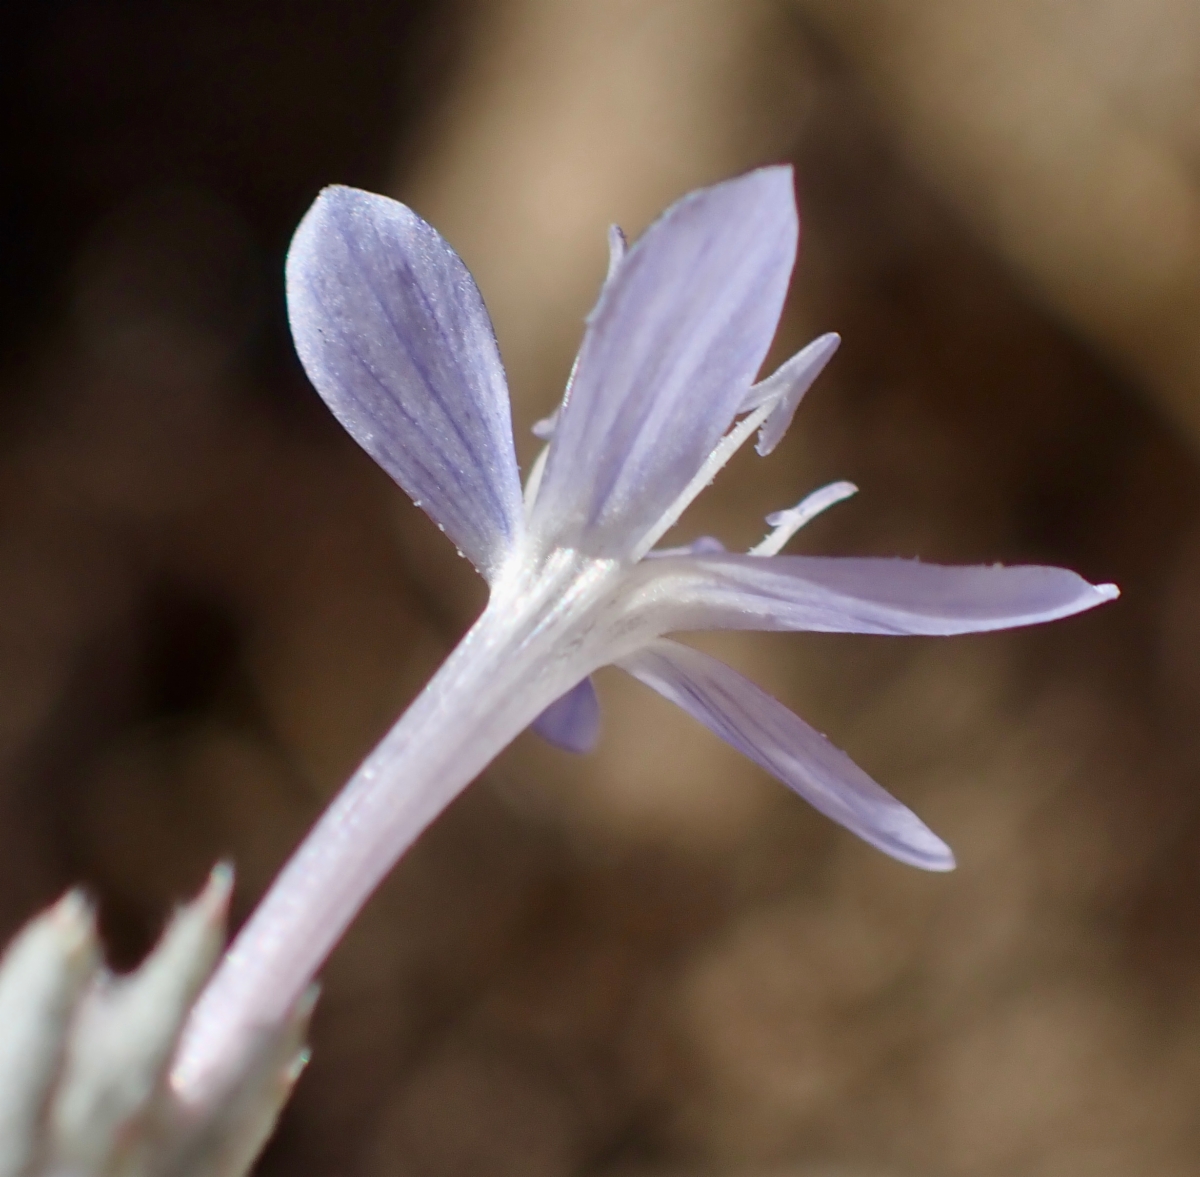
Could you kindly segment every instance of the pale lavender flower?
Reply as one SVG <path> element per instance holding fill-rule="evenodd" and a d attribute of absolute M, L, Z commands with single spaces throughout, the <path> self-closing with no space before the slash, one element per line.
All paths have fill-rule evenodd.
<path fill-rule="evenodd" d="M 1070 571 L 1045 567 L 942 567 L 909 560 L 825 558 L 776 554 L 799 525 L 855 488 L 839 482 L 770 519 L 775 530 L 749 554 L 728 553 L 712 538 L 666 551 L 654 547 L 740 444 L 758 431 L 760 454 L 777 444 L 803 394 L 837 347 L 837 336 L 822 336 L 762 382 L 754 382 L 775 332 L 796 254 L 798 226 L 790 168 L 773 166 L 691 194 L 672 206 L 627 253 L 619 231 L 610 235 L 611 265 L 559 411 L 537 427 L 550 441 L 521 487 L 513 444 L 507 387 L 490 320 L 467 268 L 437 232 L 401 203 L 345 187 L 325 189 L 300 225 L 287 260 L 288 304 L 297 350 L 314 385 L 349 432 L 430 516 L 488 581 L 491 596 L 479 620 L 317 824 L 240 935 L 194 1011 L 172 1073 L 175 1092 L 190 1107 L 211 1102 L 236 1074 L 244 1044 L 285 1019 L 364 900 L 419 833 L 521 730 L 530 725 L 564 746 L 583 750 L 595 739 L 599 714 L 589 675 L 613 663 L 670 699 L 846 828 L 902 861 L 937 871 L 954 865 L 949 848 L 916 817 L 804 722 L 725 664 L 664 637 L 669 632 L 720 628 L 892 634 L 958 634 L 1028 625 L 1074 614 L 1117 596 L 1114 585 L 1092 586 Z"/>

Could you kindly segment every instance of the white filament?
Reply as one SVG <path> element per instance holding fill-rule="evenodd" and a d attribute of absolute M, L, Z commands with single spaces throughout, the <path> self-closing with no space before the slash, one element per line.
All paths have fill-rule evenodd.
<path fill-rule="evenodd" d="M 768 515 L 766 521 L 774 529 L 747 554 L 755 556 L 773 556 L 779 553 L 794 534 L 814 518 L 832 506 L 854 495 L 858 488 L 848 481 L 837 481 L 812 492 L 794 507 Z"/>
<path fill-rule="evenodd" d="M 775 402 L 771 401 L 759 407 L 745 417 L 721 439 L 692 479 L 662 515 L 642 537 L 634 548 L 629 557 L 632 562 L 640 560 L 681 516 L 694 499 L 707 487 L 732 456 L 761 425 L 775 408 Z"/>

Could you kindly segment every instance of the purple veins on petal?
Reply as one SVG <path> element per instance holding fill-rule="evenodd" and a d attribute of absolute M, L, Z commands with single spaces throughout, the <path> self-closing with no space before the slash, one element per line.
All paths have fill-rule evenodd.
<path fill-rule="evenodd" d="M 1012 628 L 1060 619 L 1089 609 L 1120 595 L 1114 584 L 1093 585 L 1069 570 L 1036 565 L 944 566 L 903 559 L 701 554 L 682 558 L 671 572 L 681 574 L 677 594 L 678 623 L 672 628 L 720 628 L 817 631 L 897 635 L 952 635 Z"/>
<path fill-rule="evenodd" d="M 590 677 L 584 679 L 549 706 L 530 726 L 539 735 L 549 743 L 565 751 L 581 754 L 593 751 L 599 735 L 600 719 L 599 701 Z"/>
<path fill-rule="evenodd" d="M 531 521 L 542 534 L 597 555 L 624 555 L 677 497 L 709 455 L 738 410 L 773 338 L 794 261 L 798 227 L 790 168 L 774 166 L 688 195 L 671 207 L 625 255 L 593 311 L 555 431 L 545 475 Z"/>
<path fill-rule="evenodd" d="M 325 188 L 302 221 L 290 247 L 286 269 L 289 316 L 297 351 L 313 384 L 346 429 L 448 535 L 485 576 L 494 571 L 521 535 L 524 517 L 505 377 L 490 320 L 473 279 L 453 249 L 436 231 L 402 203 L 350 188 Z"/>
<path fill-rule="evenodd" d="M 895 859 L 927 870 L 942 871 L 954 868 L 953 852 L 918 817 L 884 790 L 840 750 L 783 705 L 722 662 L 670 640 L 656 640 L 617 665 L 677 705 L 813 805 L 819 811 Z"/>

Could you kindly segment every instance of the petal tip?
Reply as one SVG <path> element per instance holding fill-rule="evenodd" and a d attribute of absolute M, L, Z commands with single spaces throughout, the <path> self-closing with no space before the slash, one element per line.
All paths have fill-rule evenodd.
<path fill-rule="evenodd" d="M 346 200 L 357 194 L 361 194 L 361 190 L 348 185 L 338 184 L 331 184 L 322 187 L 314 201 L 314 205 Z"/>
<path fill-rule="evenodd" d="M 352 213 L 354 209 L 374 201 L 385 201 L 389 199 L 346 185 L 334 184 L 322 187 L 302 218 L 293 237 L 293 245 L 329 219 Z"/>
<path fill-rule="evenodd" d="M 933 873 L 946 873 L 956 869 L 956 860 L 952 849 L 914 814 L 905 808 L 903 825 L 908 828 L 893 831 L 891 837 L 875 844 L 892 857 L 911 866 Z"/>
<path fill-rule="evenodd" d="M 782 162 L 782 163 L 768 164 L 745 173 L 739 179 L 761 178 L 763 180 L 774 184 L 794 186 L 795 168 L 790 162 Z"/>
<path fill-rule="evenodd" d="M 948 873 L 954 871 L 957 866 L 956 858 L 949 846 L 939 840 L 940 848 L 939 852 L 927 858 L 920 864 L 921 868 L 934 873 Z"/>
<path fill-rule="evenodd" d="M 794 170 L 791 164 L 775 164 L 761 167 L 688 194 L 680 201 L 680 205 L 697 200 L 733 201 L 730 212 L 736 210 L 745 215 L 761 216 L 775 214 L 783 219 L 777 229 L 787 225 L 793 233 L 798 232 L 798 214 L 795 192 Z M 756 215 L 752 211 L 756 205 L 759 211 Z"/>

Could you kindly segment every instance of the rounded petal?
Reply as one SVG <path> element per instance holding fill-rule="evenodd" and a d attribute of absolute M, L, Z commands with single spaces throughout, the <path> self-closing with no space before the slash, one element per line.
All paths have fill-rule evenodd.
<path fill-rule="evenodd" d="M 672 206 L 625 255 L 606 284 L 592 315 L 557 425 L 546 471 L 533 511 L 533 525 L 546 538 L 599 555 L 624 555 L 673 502 L 705 460 L 737 412 L 772 342 L 794 262 L 799 229 L 790 167 L 771 167 L 692 193 Z"/>
<path fill-rule="evenodd" d="M 288 310 L 297 352 L 313 384 L 345 428 L 432 518 L 486 577 L 511 550 L 523 526 L 523 509 L 505 378 L 489 317 L 471 275 L 449 244 L 407 206 L 387 198 L 343 186 L 324 189 L 296 231 L 286 263 Z"/>

